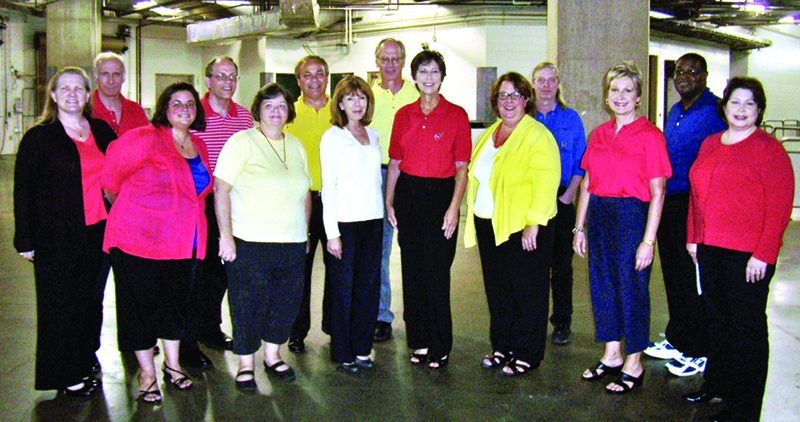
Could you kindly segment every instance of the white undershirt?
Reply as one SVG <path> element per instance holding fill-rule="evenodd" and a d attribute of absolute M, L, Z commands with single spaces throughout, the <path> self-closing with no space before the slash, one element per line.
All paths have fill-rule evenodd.
<path fill-rule="evenodd" d="M 492 193 L 490 187 L 490 179 L 495 156 L 499 148 L 495 148 L 493 144 L 489 143 L 484 148 L 474 167 L 475 177 L 479 184 L 478 185 L 474 207 L 474 214 L 481 218 L 490 219 L 492 218 L 494 206 Z"/>

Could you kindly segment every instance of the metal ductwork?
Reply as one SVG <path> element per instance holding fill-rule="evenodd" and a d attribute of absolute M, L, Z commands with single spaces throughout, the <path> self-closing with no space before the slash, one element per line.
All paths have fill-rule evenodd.
<path fill-rule="evenodd" d="M 317 0 L 279 0 L 282 21 L 288 28 L 293 28 L 302 27 L 306 28 L 319 26 L 319 13 L 320 9 Z"/>
<path fill-rule="evenodd" d="M 321 27 L 321 21 L 330 24 L 343 17 L 344 12 L 327 10 L 320 14 L 320 8 L 316 0 L 280 0 L 280 10 L 245 16 L 241 16 L 194 23 L 187 26 L 187 42 L 209 42 L 243 38 L 251 36 L 295 36 L 307 32 L 316 30 Z"/>

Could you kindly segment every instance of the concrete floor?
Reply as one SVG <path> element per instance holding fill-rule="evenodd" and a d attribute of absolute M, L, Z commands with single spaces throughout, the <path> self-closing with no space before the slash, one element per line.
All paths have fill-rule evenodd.
<path fill-rule="evenodd" d="M 580 381 L 580 372 L 600 357 L 602 346 L 595 344 L 585 260 L 576 257 L 574 333 L 571 344 L 562 348 L 549 345 L 541 368 L 524 377 L 510 379 L 480 366 L 481 357 L 490 351 L 488 336 L 488 314 L 481 276 L 477 248 L 468 250 L 460 246 L 453 266 L 452 305 L 454 320 L 454 348 L 449 366 L 440 373 L 408 364 L 402 309 L 399 252 L 396 246 L 392 259 L 395 319 L 393 340 L 374 347 L 377 370 L 351 377 L 335 371 L 330 363 L 328 339 L 319 328 L 321 271 L 315 271 L 313 328 L 307 341 L 308 353 L 298 356 L 283 348 L 283 358 L 297 370 L 297 380 L 292 383 L 270 382 L 259 365 L 257 370 L 258 392 L 244 395 L 233 387 L 237 363 L 235 355 L 206 349 L 216 368 L 207 371 L 190 370 L 196 387 L 186 393 L 163 387 L 164 399 L 162 407 L 145 406 L 136 402 L 136 362 L 132 357 L 122 357 L 116 348 L 115 302 L 112 282 L 108 285 L 102 345 L 98 355 L 103 367 L 103 391 L 86 400 L 58 396 L 52 391 L 34 391 L 33 380 L 36 327 L 34 284 L 31 265 L 21 259 L 12 248 L 13 224 L 12 206 L 13 156 L 1 156 L 0 163 L 0 351 L 0 421 L 466 421 L 700 421 L 720 410 L 720 405 L 692 405 L 681 400 L 680 394 L 698 389 L 702 381 L 700 376 L 683 379 L 672 376 L 663 366 L 665 362 L 647 358 L 644 363 L 648 374 L 643 387 L 626 396 L 611 396 L 603 393 L 603 385 Z M 800 281 L 800 264 L 797 259 L 800 248 L 800 224 L 792 223 L 786 236 L 776 276 L 772 283 L 769 311 L 772 353 L 762 421 L 795 421 L 800 413 L 797 391 L 800 386 Z M 652 308 L 651 339 L 658 341 L 668 318 L 658 261 L 651 282 Z M 226 303 L 223 330 L 231 333 Z"/>

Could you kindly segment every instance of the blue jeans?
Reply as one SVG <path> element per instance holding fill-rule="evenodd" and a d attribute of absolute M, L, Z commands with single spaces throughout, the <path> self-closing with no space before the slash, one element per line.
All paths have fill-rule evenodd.
<path fill-rule="evenodd" d="M 390 258 L 394 233 L 394 229 L 388 221 L 386 212 L 384 212 L 381 263 L 380 301 L 377 321 L 391 323 L 394 318 L 394 314 L 390 311 L 391 301 Z M 386 184 L 386 174 L 387 170 L 382 168 L 381 172 L 382 176 L 382 190 L 385 194 Z"/>

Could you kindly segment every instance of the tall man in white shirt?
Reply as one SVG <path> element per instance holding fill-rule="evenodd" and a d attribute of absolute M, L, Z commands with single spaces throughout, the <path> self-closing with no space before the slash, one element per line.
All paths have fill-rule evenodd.
<path fill-rule="evenodd" d="M 206 198 L 206 215 L 208 222 L 208 246 L 201 277 L 197 280 L 191 300 L 191 312 L 189 326 L 181 344 L 181 360 L 190 365 L 201 368 L 212 367 L 211 360 L 198 348 L 198 340 L 213 348 L 224 350 L 232 350 L 232 339 L 221 330 L 221 306 L 227 287 L 227 278 L 224 267 L 218 256 L 219 242 L 219 231 L 215 214 L 213 193 Z M 239 78 L 237 64 L 229 57 L 214 57 L 205 67 L 205 81 L 208 91 L 200 101 L 206 116 L 206 131 L 192 133 L 204 141 L 207 146 L 212 175 L 222 147 L 233 134 L 253 127 L 253 118 L 249 110 L 233 101 Z"/>
<path fill-rule="evenodd" d="M 374 115 L 370 126 L 379 132 L 379 141 L 382 154 L 382 189 L 385 194 L 386 172 L 389 161 L 388 153 L 395 114 L 400 108 L 415 101 L 419 98 L 419 93 L 413 83 L 402 77 L 402 73 L 405 63 L 406 54 L 404 44 L 400 41 L 393 38 L 386 38 L 379 42 L 375 50 L 376 64 L 380 71 L 380 79 L 375 80 L 372 86 L 375 103 Z M 379 310 L 374 338 L 375 343 L 387 341 L 392 337 L 392 323 L 394 316 L 390 309 L 391 302 L 390 257 L 394 231 L 384 215 L 381 273 L 381 285 Z"/>

